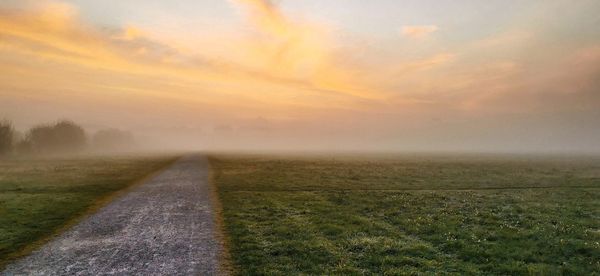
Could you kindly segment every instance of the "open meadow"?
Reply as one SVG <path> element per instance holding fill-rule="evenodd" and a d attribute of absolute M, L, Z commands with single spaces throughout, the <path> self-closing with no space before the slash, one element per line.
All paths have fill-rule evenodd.
<path fill-rule="evenodd" d="M 600 0 L 378 0 L 188 0 L 168 1 L 0 0 L 0 275 L 530 275 L 600 275 Z"/>
<path fill-rule="evenodd" d="M 568 274 L 588 275 L 600 272 L 600 159 L 593 157 L 463 156 L 374 156 L 360 157 L 217 155 L 210 158 L 214 181 L 221 202 L 224 227 L 233 266 L 240 275 L 257 274 L 281 275 L 300 274 L 404 274 L 419 273 L 494 274 L 540 274 L 545 275 Z"/>
<path fill-rule="evenodd" d="M 51 158 L 0 160 L 0 269 L 9 262 L 28 253 L 33 249 L 40 245 L 59 230 L 72 224 L 76 219 L 100 206 L 118 191 L 123 189 L 172 162 L 174 158 L 170 156 L 136 157 L 80 157 L 67 159 Z"/>

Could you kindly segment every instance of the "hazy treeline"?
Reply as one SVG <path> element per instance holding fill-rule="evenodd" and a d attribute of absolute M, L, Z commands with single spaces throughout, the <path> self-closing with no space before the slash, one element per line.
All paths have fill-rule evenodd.
<path fill-rule="evenodd" d="M 24 155 L 37 154 L 41 155 L 54 154 L 70 154 L 91 151 L 110 152 L 131 150 L 135 144 L 133 136 L 130 132 L 114 129 L 108 129 L 100 130 L 89 136 L 82 127 L 71 121 L 65 120 L 50 124 L 44 124 L 35 126 L 24 133 L 17 132 L 12 123 L 6 119 L 0 122 L 0 156 L 14 155 Z"/>

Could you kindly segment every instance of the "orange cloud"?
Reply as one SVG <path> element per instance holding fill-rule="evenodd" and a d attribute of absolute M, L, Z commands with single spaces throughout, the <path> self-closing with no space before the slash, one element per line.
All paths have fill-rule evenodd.
<path fill-rule="evenodd" d="M 250 18 L 257 28 L 260 36 L 248 42 L 251 52 L 250 54 L 258 59 L 254 64 L 263 64 L 258 68 L 265 73 L 275 77 L 294 80 L 305 83 L 307 87 L 311 87 L 318 90 L 351 95 L 356 97 L 371 99 L 382 98 L 382 91 L 375 91 L 368 88 L 368 84 L 357 82 L 356 72 L 337 64 L 333 57 L 334 42 L 330 37 L 327 27 L 314 23 L 295 20 L 285 16 L 276 5 L 267 0 L 233 0 L 234 3 L 249 10 Z"/>
<path fill-rule="evenodd" d="M 336 108 L 351 109 L 363 109 L 363 99 L 377 97 L 376 93 L 366 89 L 364 85 L 355 81 L 349 69 L 339 66 L 331 60 L 331 53 L 325 32 L 315 33 L 311 30 L 323 30 L 315 25 L 294 22 L 284 17 L 273 6 L 261 6 L 259 1 L 248 1 L 259 10 L 251 12 L 252 17 L 261 22 L 257 28 L 264 36 L 240 37 L 240 52 L 247 54 L 245 58 L 228 60 L 194 54 L 180 50 L 168 41 L 149 39 L 143 30 L 133 26 L 121 29 L 101 29 L 88 24 L 79 17 L 75 9 L 67 5 L 53 3 L 19 11 L 8 10 L 0 12 L 0 58 L 5 61 L 0 66 L 4 79 L 0 84 L 0 93 L 15 96 L 25 92 L 34 97 L 47 97 L 39 91 L 51 91 L 68 101 L 77 101 L 76 96 L 68 100 L 65 91 L 75 91 L 86 98 L 126 98 L 133 104 L 143 98 L 156 98 L 179 104 L 196 104 L 222 109 L 219 113 L 230 116 L 251 117 L 258 112 L 273 117 L 288 117 L 302 110 L 316 110 Z"/>
<path fill-rule="evenodd" d="M 101 121 L 112 109 L 142 117 L 152 115 L 152 122 L 192 124 L 199 121 L 231 125 L 244 124 L 256 118 L 279 122 L 273 127 L 257 127 L 270 130 L 288 125 L 300 134 L 308 124 L 319 131 L 330 130 L 332 126 L 344 125 L 350 134 L 359 126 L 380 131 L 407 125 L 418 127 L 429 122 L 427 116 L 447 118 L 446 112 L 474 114 L 496 111 L 500 112 L 529 111 L 529 103 L 545 101 L 543 95 L 573 94 L 578 97 L 580 90 L 596 91 L 599 50 L 593 47 L 577 53 L 565 61 L 562 46 L 550 50 L 536 44 L 531 32 L 508 32 L 459 45 L 443 44 L 438 40 L 416 50 L 413 43 L 370 41 L 363 44 L 341 41 L 330 26 L 284 13 L 273 2 L 261 0 L 230 0 L 248 16 L 250 24 L 230 33 L 203 31 L 201 35 L 204 43 L 182 45 L 173 37 L 166 38 L 134 24 L 114 29 L 101 28 L 86 23 L 71 6 L 54 2 L 42 2 L 22 11 L 0 10 L 0 109 L 6 109 L 8 101 L 25 102 L 29 99 L 43 103 L 61 103 L 55 110 L 65 111 L 78 106 L 85 115 L 93 107 Z M 433 26 L 405 26 L 402 31 L 409 38 L 424 38 L 438 29 Z M 593 99 L 581 105 L 598 103 L 596 97 L 588 96 Z M 119 115 L 110 114 L 119 123 Z M 394 49 L 385 53 L 381 48 Z"/>
<path fill-rule="evenodd" d="M 401 29 L 401 34 L 404 36 L 414 39 L 420 39 L 425 37 L 438 30 L 438 27 L 434 25 L 412 25 L 410 26 L 403 26 Z"/>

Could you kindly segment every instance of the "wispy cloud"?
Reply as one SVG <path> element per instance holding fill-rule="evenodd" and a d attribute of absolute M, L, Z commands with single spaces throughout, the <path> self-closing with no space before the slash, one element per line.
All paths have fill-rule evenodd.
<path fill-rule="evenodd" d="M 413 39 L 420 39 L 424 38 L 428 36 L 432 33 L 437 31 L 439 29 L 438 26 L 434 25 L 409 25 L 405 26 L 402 26 L 401 30 L 401 34 L 406 37 Z"/>
<path fill-rule="evenodd" d="M 79 17 L 76 9 L 62 2 L 54 2 L 18 10 L 5 10 L 0 13 L 0 57 L 13 61 L 0 65 L 2 71 L 13 77 L 13 81 L 1 85 L 4 91 L 10 90 L 6 85 L 27 87 L 27 91 L 35 91 L 34 84 L 44 85 L 42 80 L 46 79 L 58 89 L 57 80 L 70 78 L 59 75 L 61 71 L 77 72 L 88 76 L 78 80 L 78 88 L 94 86 L 97 90 L 90 90 L 85 93 L 106 94 L 112 86 L 114 93 L 135 95 L 143 97 L 156 96 L 178 100 L 196 101 L 226 106 L 244 105 L 253 110 L 262 109 L 268 114 L 273 110 L 293 106 L 307 108 L 321 108 L 339 106 L 345 108 L 359 108 L 361 100 L 376 97 L 378 92 L 368 90 L 366 85 L 357 82 L 349 69 L 338 65 L 331 59 L 333 55 L 325 29 L 307 22 L 296 22 L 285 17 L 275 6 L 265 1 L 238 1 L 239 6 L 247 8 L 251 19 L 257 23 L 256 30 L 260 35 L 240 35 L 239 51 L 247 56 L 241 59 L 222 59 L 185 52 L 167 41 L 154 39 L 146 36 L 144 30 L 134 26 L 110 29 L 94 27 Z M 33 77 L 24 73 L 42 76 L 35 82 L 28 82 L 24 79 Z M 243 108 L 234 108 L 232 112 L 243 112 Z M 229 97 L 237 97 L 239 101 L 228 101 Z M 43 62 L 45 66 L 35 66 L 36 62 Z M 23 81 L 14 81 L 17 75 Z"/>
<path fill-rule="evenodd" d="M 369 89 L 367 84 L 359 83 L 355 71 L 336 62 L 334 50 L 336 46 L 327 26 L 313 22 L 303 21 L 291 18 L 282 13 L 278 6 L 267 0 L 231 0 L 238 7 L 245 8 L 260 35 L 253 38 L 247 42 L 251 51 L 250 55 L 255 57 L 256 61 L 252 66 L 256 66 L 265 73 L 280 78 L 293 79 L 304 82 L 309 86 L 319 90 L 345 94 L 363 98 L 381 98 L 381 91 L 374 91 Z"/>

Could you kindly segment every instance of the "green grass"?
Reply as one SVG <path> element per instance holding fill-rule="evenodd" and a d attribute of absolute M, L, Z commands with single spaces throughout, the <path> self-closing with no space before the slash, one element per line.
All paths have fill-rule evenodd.
<path fill-rule="evenodd" d="M 240 275 L 257 274 L 281 275 L 300 274 L 499 274 L 506 275 L 539 274 L 543 275 L 564 274 L 590 275 L 600 273 L 600 158 L 561 158 L 416 156 L 412 157 L 337 157 L 227 156 L 221 155 L 210 158 L 213 176 L 223 208 L 222 213 L 233 265 Z"/>
<path fill-rule="evenodd" d="M 8 160 L 0 161 L 0 268 L 9 262 L 25 254 L 37 246 L 54 233 L 97 205 L 114 193 L 128 186 L 171 162 L 175 158 L 163 156 L 161 157 L 113 157 L 62 159 Z"/>

